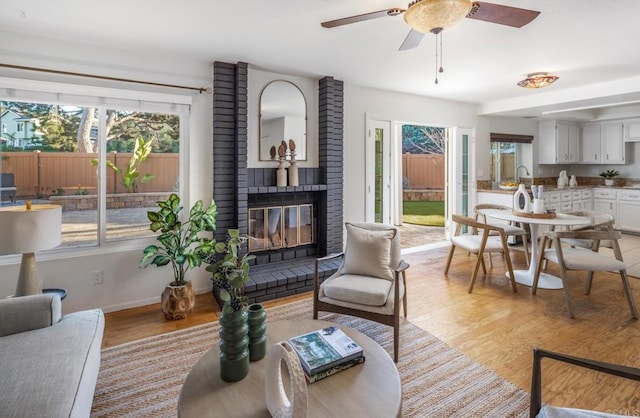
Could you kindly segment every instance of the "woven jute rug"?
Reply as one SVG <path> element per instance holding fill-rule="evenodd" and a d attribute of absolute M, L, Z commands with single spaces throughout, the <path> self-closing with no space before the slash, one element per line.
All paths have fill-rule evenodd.
<path fill-rule="evenodd" d="M 403 417 L 528 417 L 529 397 L 527 393 L 410 322 L 401 319 L 400 357 L 397 365 L 402 382 L 403 396 Z M 102 361 L 93 404 L 92 417 L 175 417 L 177 413 L 177 402 L 183 381 L 195 363 L 218 342 L 218 326 L 217 322 L 132 342 L 103 350 Z M 353 328 L 372 338 L 390 353 L 392 352 L 393 332 L 391 327 L 353 317 L 321 313 L 320 318 Z M 267 322 L 282 319 L 311 318 L 311 299 L 306 299 L 267 310 Z"/>

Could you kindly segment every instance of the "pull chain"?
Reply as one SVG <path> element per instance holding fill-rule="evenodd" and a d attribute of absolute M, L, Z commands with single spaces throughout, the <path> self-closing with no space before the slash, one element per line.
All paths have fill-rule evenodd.
<path fill-rule="evenodd" d="M 442 48 L 442 28 L 435 28 L 430 31 L 436 36 L 435 49 L 435 74 L 436 72 L 435 82 L 436 86 L 438 83 L 438 73 L 443 73 L 444 71 L 442 63 L 442 57 L 443 53 Z M 438 48 L 438 42 L 439 44 L 439 51 Z"/>

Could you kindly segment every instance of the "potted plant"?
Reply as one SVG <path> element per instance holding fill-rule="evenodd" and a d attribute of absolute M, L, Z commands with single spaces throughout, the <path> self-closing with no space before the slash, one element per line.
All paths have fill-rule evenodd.
<path fill-rule="evenodd" d="M 608 186 L 613 186 L 614 182 L 614 178 L 618 176 L 620 174 L 619 171 L 615 170 L 607 170 L 600 173 L 600 176 L 604 178 L 605 180 L 605 185 Z"/>
<path fill-rule="evenodd" d="M 159 267 L 171 264 L 174 275 L 174 280 L 168 284 L 162 294 L 161 305 L 165 318 L 173 320 L 186 318 L 191 312 L 195 304 L 195 294 L 192 283 L 184 278 L 188 269 L 200 266 L 208 254 L 212 253 L 216 243 L 212 236 L 216 226 L 217 207 L 213 199 L 209 206 L 205 208 L 201 200 L 197 201 L 190 210 L 188 219 L 184 221 L 179 220 L 183 208 L 180 203 L 180 198 L 175 194 L 171 194 L 166 201 L 156 201 L 161 210 L 156 212 L 148 210 L 147 215 L 150 222 L 150 229 L 154 232 L 161 231 L 157 238 L 159 245 L 150 245 L 145 248 L 140 263 L 141 268 L 152 264 Z M 207 232 L 209 236 L 201 236 L 202 232 Z"/>
<path fill-rule="evenodd" d="M 237 229 L 228 229 L 226 242 L 217 242 L 214 246 L 214 250 L 205 261 L 210 265 L 205 269 L 212 274 L 211 278 L 214 287 L 219 293 L 219 299 L 223 302 L 222 311 L 219 319 L 220 325 L 220 376 L 225 381 L 232 382 L 241 380 L 248 374 L 250 357 L 248 327 L 247 320 L 248 314 L 243 308 L 247 300 L 243 293 L 244 288 L 249 278 L 249 261 L 255 258 L 254 254 L 240 256 L 240 249 L 247 239 L 245 236 L 241 236 Z"/>

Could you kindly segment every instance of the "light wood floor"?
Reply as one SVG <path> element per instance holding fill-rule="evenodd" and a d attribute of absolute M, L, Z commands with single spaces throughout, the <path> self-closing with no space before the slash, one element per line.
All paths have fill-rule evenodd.
<path fill-rule="evenodd" d="M 466 293 L 475 256 L 458 251 L 447 278 L 442 274 L 448 247 L 404 256 L 411 265 L 407 275 L 409 320 L 525 390 L 530 390 L 532 347 L 540 347 L 577 356 L 640 367 L 640 325 L 638 320 L 631 320 L 619 277 L 611 273 L 596 274 L 591 295 L 582 295 L 583 277 L 577 274 L 570 288 L 574 297 L 576 319 L 569 319 L 562 290 L 539 290 L 536 296 L 531 295 L 528 287 L 519 285 L 517 294 L 512 292 L 504 275 L 505 267 L 500 256 L 493 256 L 493 267 L 485 278 L 479 277 L 472 294 Z M 617 378 L 610 378 L 594 372 L 584 372 L 545 360 L 543 364 L 543 400 L 552 404 L 599 410 L 628 415 L 640 415 L 640 383 Z M 218 307 L 211 295 L 199 295 L 196 312 L 187 320 L 166 322 L 156 305 L 107 314 L 104 347 L 216 320 Z M 636 303 L 640 305 L 640 279 L 630 279 Z M 514 253 L 514 268 L 524 268 L 524 258 L 521 253 Z M 268 306 L 291 301 L 285 299 L 264 304 Z M 309 294 L 296 298 L 310 298 Z"/>

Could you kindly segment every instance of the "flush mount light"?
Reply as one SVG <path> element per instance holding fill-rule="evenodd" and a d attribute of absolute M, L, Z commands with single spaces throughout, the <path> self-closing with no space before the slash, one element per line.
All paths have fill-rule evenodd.
<path fill-rule="evenodd" d="M 559 77 L 545 72 L 537 72 L 528 74 L 526 78 L 517 83 L 520 86 L 526 88 L 542 88 L 547 86 L 555 82 Z"/>

